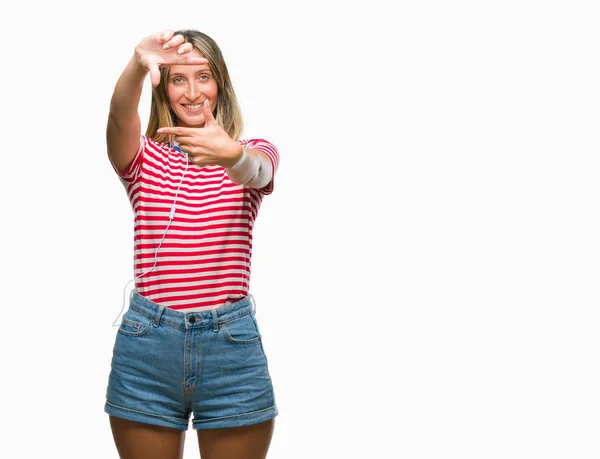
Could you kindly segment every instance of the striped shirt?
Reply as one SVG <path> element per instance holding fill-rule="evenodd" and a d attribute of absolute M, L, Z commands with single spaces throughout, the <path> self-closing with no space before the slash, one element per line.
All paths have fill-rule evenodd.
<path fill-rule="evenodd" d="M 155 254 L 169 221 L 169 216 L 186 163 L 185 157 L 165 144 L 158 143 L 145 136 L 141 136 L 140 148 L 128 169 L 122 175 L 114 168 L 125 188 L 134 213 L 134 268 L 137 292 L 156 303 L 184 312 L 212 310 L 236 301 L 248 295 L 251 268 L 252 230 L 263 196 L 273 191 L 273 180 L 260 190 L 233 183 L 229 178 L 225 168 L 216 165 L 198 166 L 190 162 L 178 192 L 175 214 L 156 257 L 156 267 L 148 272 L 154 266 Z M 239 140 L 243 148 L 265 152 L 272 162 L 274 175 L 278 167 L 279 155 L 275 146 L 264 139 Z M 148 273 L 138 278 L 143 271 Z"/>

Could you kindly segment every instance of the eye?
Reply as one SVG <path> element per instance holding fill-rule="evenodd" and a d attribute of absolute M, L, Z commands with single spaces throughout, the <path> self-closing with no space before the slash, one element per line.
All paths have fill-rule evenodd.
<path fill-rule="evenodd" d="M 208 81 L 210 79 L 209 75 L 205 74 L 200 75 L 200 80 L 204 81 Z"/>
<path fill-rule="evenodd" d="M 184 81 L 183 78 L 179 77 L 176 77 L 171 80 L 173 84 L 179 84 L 183 82 Z"/>

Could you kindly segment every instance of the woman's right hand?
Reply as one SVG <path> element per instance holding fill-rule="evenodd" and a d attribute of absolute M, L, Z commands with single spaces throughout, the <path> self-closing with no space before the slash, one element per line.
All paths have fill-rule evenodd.
<path fill-rule="evenodd" d="M 135 57 L 138 65 L 149 71 L 153 87 L 159 86 L 160 78 L 160 68 L 169 65 L 179 65 L 183 64 L 194 65 L 204 64 L 209 61 L 205 58 L 185 56 L 193 49 L 192 43 L 184 43 L 184 37 L 181 35 L 174 35 L 174 31 L 170 30 L 162 32 L 156 33 L 143 39 L 135 48 Z"/>

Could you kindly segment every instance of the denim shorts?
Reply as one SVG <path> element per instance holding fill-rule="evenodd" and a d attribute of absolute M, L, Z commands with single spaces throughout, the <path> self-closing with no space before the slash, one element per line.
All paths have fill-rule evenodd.
<path fill-rule="evenodd" d="M 248 296 L 236 302 L 211 311 L 184 313 L 159 305 L 133 291 L 128 309 L 124 315 L 116 335 L 106 396 L 105 412 L 113 416 L 139 422 L 174 428 L 183 431 L 188 429 L 190 413 L 193 413 L 193 429 L 225 428 L 251 425 L 272 419 L 278 414 L 268 364 L 255 314 L 253 298 Z"/>

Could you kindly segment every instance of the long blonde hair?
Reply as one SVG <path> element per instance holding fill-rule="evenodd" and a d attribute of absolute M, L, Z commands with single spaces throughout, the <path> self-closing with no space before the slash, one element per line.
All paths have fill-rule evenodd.
<path fill-rule="evenodd" d="M 218 86 L 217 106 L 215 118 L 218 123 L 234 141 L 239 139 L 243 131 L 243 121 L 240 108 L 229 76 L 228 70 L 219 47 L 214 40 L 205 34 L 196 30 L 181 30 L 175 32 L 175 35 L 183 35 L 186 43 L 188 42 L 207 59 Z M 167 95 L 167 88 L 169 72 L 169 67 L 162 67 L 161 72 L 161 77 L 159 85 L 153 88 L 150 115 L 146 135 L 158 142 L 165 143 L 169 140 L 167 134 L 157 134 L 158 127 L 176 126 L 176 118 L 170 107 Z"/>

